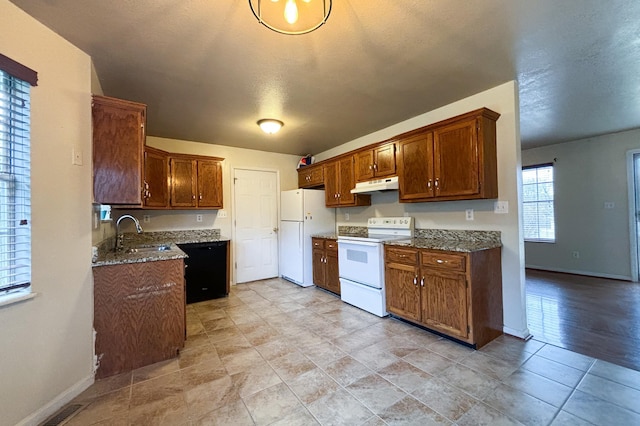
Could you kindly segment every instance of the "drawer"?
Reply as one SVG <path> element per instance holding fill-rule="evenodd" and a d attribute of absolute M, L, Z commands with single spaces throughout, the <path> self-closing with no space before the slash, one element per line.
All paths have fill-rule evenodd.
<path fill-rule="evenodd" d="M 324 249 L 325 247 L 325 240 L 321 238 L 312 238 L 312 249 Z"/>
<path fill-rule="evenodd" d="M 427 251 L 423 251 L 421 254 L 421 265 L 424 266 L 435 267 L 455 271 L 465 272 L 466 268 L 466 255 L 447 252 Z"/>
<path fill-rule="evenodd" d="M 325 249 L 329 252 L 333 251 L 337 253 L 338 247 L 337 240 L 331 239 L 326 239 L 324 243 L 325 245 Z"/>
<path fill-rule="evenodd" d="M 395 262 L 408 264 L 415 265 L 417 264 L 417 258 L 418 254 L 417 250 L 404 249 L 387 247 L 385 253 L 385 262 Z"/>

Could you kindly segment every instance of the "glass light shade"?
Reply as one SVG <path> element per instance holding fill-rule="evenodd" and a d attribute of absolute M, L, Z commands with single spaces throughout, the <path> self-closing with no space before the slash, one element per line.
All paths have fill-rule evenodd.
<path fill-rule="evenodd" d="M 249 4 L 252 11 L 259 23 L 276 32 L 289 35 L 298 35 L 310 33 L 326 23 L 331 11 L 332 5 L 332 0 L 249 0 Z"/>
<path fill-rule="evenodd" d="M 268 134 L 273 134 L 279 131 L 284 124 L 283 122 L 275 119 L 260 119 L 257 123 L 264 132 Z"/>

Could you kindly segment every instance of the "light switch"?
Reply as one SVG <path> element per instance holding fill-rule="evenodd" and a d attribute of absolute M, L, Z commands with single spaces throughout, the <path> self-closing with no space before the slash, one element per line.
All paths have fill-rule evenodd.
<path fill-rule="evenodd" d="M 218 215 L 216 215 L 220 218 L 225 218 L 227 217 L 227 213 L 226 210 L 220 209 L 222 210 L 218 210 Z"/>
<path fill-rule="evenodd" d="M 494 204 L 494 213 L 497 214 L 507 214 L 508 212 L 508 201 L 496 201 Z"/>

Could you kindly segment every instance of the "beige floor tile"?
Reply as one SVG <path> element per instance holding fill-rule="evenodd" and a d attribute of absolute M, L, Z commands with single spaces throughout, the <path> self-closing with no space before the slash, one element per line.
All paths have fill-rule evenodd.
<path fill-rule="evenodd" d="M 589 371 L 589 374 L 595 375 L 624 385 L 635 389 L 640 390 L 640 371 L 638 371 L 623 367 L 601 360 L 597 360 Z"/>
<path fill-rule="evenodd" d="M 352 353 L 351 356 L 372 370 L 376 371 L 385 367 L 399 360 L 400 359 L 388 351 L 375 345 L 371 345 Z"/>
<path fill-rule="evenodd" d="M 210 341 L 206 332 L 202 332 L 204 333 L 193 335 L 187 336 L 187 339 L 185 341 L 185 345 L 183 350 L 185 350 L 193 348 L 210 343 Z"/>
<path fill-rule="evenodd" d="M 476 405 L 471 409 L 461 418 L 456 423 L 457 426 L 520 426 L 523 424 L 511 418 L 500 412 L 484 404 L 481 403 Z"/>
<path fill-rule="evenodd" d="M 179 368 L 186 368 L 202 363 L 223 365 L 213 344 L 210 343 L 182 351 L 178 358 Z"/>
<path fill-rule="evenodd" d="M 356 360 L 349 356 L 341 358 L 326 366 L 324 369 L 328 374 L 342 386 L 346 386 L 359 379 L 372 373 L 372 370 L 371 370 Z"/>
<path fill-rule="evenodd" d="M 254 367 L 232 375 L 231 377 L 236 390 L 241 397 L 246 397 L 262 390 L 273 386 L 282 382 L 281 378 L 276 373 L 267 363 L 262 363 L 254 366 Z"/>
<path fill-rule="evenodd" d="M 419 387 L 421 383 L 432 377 L 431 375 L 403 360 L 399 360 L 382 369 L 377 372 L 379 375 L 408 393 L 412 392 Z"/>
<path fill-rule="evenodd" d="M 89 404 L 81 411 L 74 415 L 69 423 L 71 425 L 85 425 L 120 417 L 127 415 L 129 407 L 130 395 L 130 389 L 127 387 L 115 391 L 98 396 L 93 399 L 83 402 Z"/>
<path fill-rule="evenodd" d="M 525 362 L 534 354 L 528 350 L 524 341 L 515 341 L 512 339 L 508 340 L 504 339 L 500 340 L 497 339 L 478 350 L 484 354 L 513 363 L 521 364 Z"/>
<path fill-rule="evenodd" d="M 321 367 L 324 367 L 341 358 L 348 355 L 330 342 L 324 342 L 305 348 L 301 348 L 301 352 L 317 365 Z"/>
<path fill-rule="evenodd" d="M 551 424 L 551 426 L 593 426 L 593 424 L 587 421 L 573 415 L 565 411 L 561 411 L 556 417 Z"/>
<path fill-rule="evenodd" d="M 186 329 L 187 339 L 191 336 L 193 336 L 205 333 L 205 329 L 202 323 L 203 322 L 193 322 L 195 323 L 190 323 L 186 325 Z"/>
<path fill-rule="evenodd" d="M 520 369 L 507 378 L 502 381 L 512 388 L 517 389 L 556 407 L 561 407 L 568 398 L 573 390 L 573 388 L 566 386 L 524 369 Z"/>
<path fill-rule="evenodd" d="M 212 310 L 208 310 L 200 311 L 201 312 L 196 311 L 198 316 L 203 323 L 209 321 L 224 318 L 228 317 L 227 316 L 226 312 L 222 309 L 210 309 Z"/>
<path fill-rule="evenodd" d="M 242 335 L 240 331 L 237 327 L 233 326 L 225 328 L 218 329 L 211 331 L 207 331 L 208 336 L 212 343 L 216 343 L 225 340 Z"/>
<path fill-rule="evenodd" d="M 309 410 L 322 425 L 359 425 L 373 417 L 373 413 L 354 397 L 344 389 L 340 389 L 317 400 L 308 406 Z"/>
<path fill-rule="evenodd" d="M 192 420 L 198 419 L 210 412 L 235 402 L 240 398 L 237 389 L 230 376 L 226 375 L 218 379 L 185 389 L 184 397 Z"/>
<path fill-rule="evenodd" d="M 137 369 L 132 372 L 133 378 L 133 383 L 136 383 L 178 371 L 180 367 L 177 358 L 172 359 L 163 361 L 143 367 Z"/>
<path fill-rule="evenodd" d="M 283 418 L 302 406 L 298 399 L 284 383 L 279 384 L 263 390 L 243 399 L 254 421 L 258 425 L 267 425 Z"/>
<path fill-rule="evenodd" d="M 427 406 L 450 420 L 454 421 L 460 418 L 479 402 L 467 394 L 435 378 L 430 378 L 421 384 L 411 395 Z"/>
<path fill-rule="evenodd" d="M 409 395 L 402 399 L 382 412 L 379 416 L 387 425 L 394 426 L 420 426 L 443 425 L 452 425 L 450 421 Z"/>
<path fill-rule="evenodd" d="M 429 350 L 454 361 L 458 361 L 468 356 L 474 352 L 475 350 L 462 345 L 446 339 L 439 339 L 429 344 L 428 347 Z"/>
<path fill-rule="evenodd" d="M 448 359 L 426 349 L 419 349 L 402 358 L 407 362 L 424 371 L 433 375 L 438 374 L 455 363 L 452 360 Z"/>
<path fill-rule="evenodd" d="M 376 414 L 380 414 L 384 410 L 406 396 L 406 392 L 397 387 L 377 374 L 372 374 L 359 379 L 345 388 L 369 409 Z"/>
<path fill-rule="evenodd" d="M 219 357 L 221 358 L 232 355 L 245 349 L 251 348 L 252 346 L 244 336 L 245 335 L 236 335 L 227 339 L 221 340 L 214 343 L 214 347 L 215 347 Z"/>
<path fill-rule="evenodd" d="M 319 424 L 310 412 L 304 407 L 299 407 L 290 413 L 286 415 L 282 418 L 270 424 L 270 426 L 308 426 L 319 425 Z"/>
<path fill-rule="evenodd" d="M 366 421 L 360 426 L 386 426 L 387 424 L 381 418 L 376 415 Z"/>
<path fill-rule="evenodd" d="M 281 336 L 276 339 L 272 340 L 268 342 L 255 347 L 255 348 L 261 355 L 265 360 L 271 360 L 285 355 L 293 352 L 297 351 L 297 346 L 293 343 L 285 336 Z"/>
<path fill-rule="evenodd" d="M 460 363 L 474 370 L 499 380 L 506 378 L 519 368 L 520 364 L 519 362 L 510 362 L 485 355 L 482 353 L 477 351 L 460 361 Z"/>
<path fill-rule="evenodd" d="M 236 426 L 253 426 L 254 423 L 244 403 L 241 399 L 238 399 L 210 412 L 199 418 L 192 421 L 193 426 L 227 426 L 231 425 Z"/>
<path fill-rule="evenodd" d="M 176 371 L 165 375 L 132 385 L 130 407 L 132 408 L 169 398 L 181 393 L 183 390 L 182 380 L 180 371 Z"/>
<path fill-rule="evenodd" d="M 317 368 L 315 364 L 300 352 L 295 351 L 269 361 L 270 364 L 281 378 L 286 381 L 288 381 L 304 373 Z"/>
<path fill-rule="evenodd" d="M 132 408 L 129 412 L 129 421 L 131 425 L 149 425 L 168 426 L 189 425 L 189 411 L 182 394 L 177 394 L 159 401 L 155 401 Z"/>
<path fill-rule="evenodd" d="M 515 419 L 526 425 L 546 425 L 550 423 L 559 409 L 525 393 L 509 387 L 503 384 L 499 386 L 496 390 L 485 399 L 484 403 L 514 419 Z"/>
<path fill-rule="evenodd" d="M 578 390 L 589 394 L 640 414 L 640 390 L 635 389 L 591 374 L 587 374 L 580 383 L 577 388 Z"/>
<path fill-rule="evenodd" d="M 257 346 L 267 343 L 271 341 L 279 339 L 281 335 L 278 331 L 271 327 L 267 325 L 261 325 L 263 326 L 256 327 L 251 330 L 247 330 L 244 334 L 247 339 L 252 345 Z"/>
<path fill-rule="evenodd" d="M 570 387 L 575 387 L 584 375 L 583 371 L 575 369 L 566 365 L 535 355 L 522 365 L 522 368 Z"/>
<path fill-rule="evenodd" d="M 584 392 L 579 391 L 575 391 L 564 406 L 563 410 L 576 416 L 597 425 L 640 425 L 640 415 L 636 413 Z"/>
<path fill-rule="evenodd" d="M 222 365 L 215 363 L 202 363 L 180 370 L 183 388 L 184 391 L 196 386 L 219 379 L 227 375 L 226 369 Z"/>
<path fill-rule="evenodd" d="M 546 358 L 582 371 L 587 371 L 591 366 L 595 360 L 590 357 L 572 352 L 565 349 L 550 345 L 546 345 L 538 351 L 537 350 L 536 355 Z"/>
<path fill-rule="evenodd" d="M 477 399 L 482 399 L 496 388 L 500 383 L 498 380 L 459 364 L 454 364 L 437 376 L 440 380 L 463 391 Z"/>
<path fill-rule="evenodd" d="M 235 326 L 235 323 L 229 317 L 225 315 L 224 317 L 203 321 L 202 322 L 203 326 L 208 334 L 217 330 L 223 329 Z"/>
<path fill-rule="evenodd" d="M 247 348 L 227 356 L 221 358 L 225 368 L 229 374 L 235 374 L 239 372 L 248 370 L 257 365 L 267 363 L 258 352 L 253 348 Z"/>
<path fill-rule="evenodd" d="M 118 390 L 126 387 L 130 387 L 132 382 L 132 372 L 126 372 L 103 379 L 97 380 L 88 388 L 75 398 L 73 402 L 77 402 L 90 400 L 98 396 Z"/>
<path fill-rule="evenodd" d="M 354 332 L 334 339 L 333 338 L 332 343 L 336 346 L 347 353 L 351 353 L 363 348 L 371 345 L 371 341 L 364 336 L 356 332 Z"/>
<path fill-rule="evenodd" d="M 310 404 L 318 399 L 335 391 L 340 387 L 337 382 L 319 368 L 314 368 L 314 369 L 306 372 L 286 382 L 290 388 L 304 404 Z"/>

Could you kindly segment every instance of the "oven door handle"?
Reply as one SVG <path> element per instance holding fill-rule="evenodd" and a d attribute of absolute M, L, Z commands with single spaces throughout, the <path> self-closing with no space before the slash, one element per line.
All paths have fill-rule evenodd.
<path fill-rule="evenodd" d="M 381 244 L 380 243 L 361 241 L 342 240 L 338 239 L 338 245 L 344 247 L 349 246 L 353 246 L 357 248 L 358 246 L 363 247 L 361 246 L 373 247 L 377 247 Z"/>

